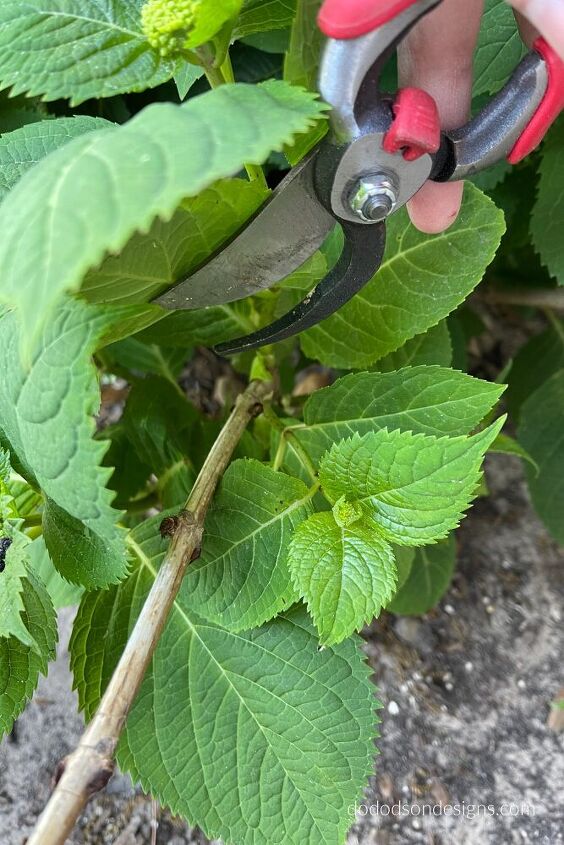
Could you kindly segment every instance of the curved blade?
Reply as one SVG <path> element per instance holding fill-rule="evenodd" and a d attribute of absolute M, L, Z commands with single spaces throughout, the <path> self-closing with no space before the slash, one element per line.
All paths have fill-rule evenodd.
<path fill-rule="evenodd" d="M 214 350 L 221 355 L 228 355 L 257 348 L 264 345 L 281 341 L 315 325 L 335 312 L 353 297 L 375 274 L 381 263 L 385 245 L 385 224 L 364 225 L 342 222 L 345 239 L 344 248 L 338 261 L 333 269 L 308 295 L 301 303 L 274 323 L 249 335 L 218 345 Z"/>
<path fill-rule="evenodd" d="M 272 286 L 295 271 L 319 248 L 336 223 L 335 218 L 319 203 L 313 185 L 313 168 L 316 152 L 313 153 L 291 171 L 256 215 L 228 245 L 224 247 L 202 267 L 154 300 L 158 304 L 167 309 L 193 309 L 223 304 L 249 296 Z"/>

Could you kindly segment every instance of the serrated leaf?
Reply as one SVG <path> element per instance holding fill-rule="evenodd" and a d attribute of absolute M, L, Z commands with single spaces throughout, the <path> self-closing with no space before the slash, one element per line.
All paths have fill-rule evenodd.
<path fill-rule="evenodd" d="M 518 431 L 518 441 L 533 458 L 539 468 L 537 473 L 532 466 L 526 468 L 528 484 L 534 507 L 548 529 L 559 543 L 564 543 L 564 443 L 562 434 L 564 414 L 564 368 L 553 375 L 528 397 L 522 406 Z"/>
<path fill-rule="evenodd" d="M 242 38 L 253 33 L 282 29 L 291 25 L 296 9 L 296 0 L 245 0 L 234 31 L 234 37 Z"/>
<path fill-rule="evenodd" d="M 297 0 L 296 9 L 291 32 L 289 46 L 285 57 L 284 78 L 293 84 L 299 85 L 316 91 L 319 61 L 324 38 L 317 24 L 317 17 L 321 4 L 321 0 Z"/>
<path fill-rule="evenodd" d="M 295 586 L 306 602 L 319 633 L 321 643 L 328 645 L 340 642 L 377 616 L 393 595 L 397 582 L 397 570 L 393 550 L 370 520 L 364 517 L 347 526 L 337 524 L 332 513 L 316 513 L 298 527 L 290 545 L 288 564 Z"/>
<path fill-rule="evenodd" d="M 148 232 L 155 217 L 170 218 L 184 197 L 197 194 L 219 179 L 237 173 L 244 162 L 260 164 L 272 149 L 279 149 L 295 135 L 308 129 L 324 107 L 312 95 L 276 80 L 259 86 L 227 85 L 177 106 L 169 103 L 156 103 L 141 112 L 125 125 L 92 133 L 73 140 L 43 160 L 22 177 L 0 206 L 0 264 L 3 274 L 2 299 L 19 308 L 27 339 L 36 335 L 63 290 L 77 290 L 87 270 L 98 265 L 107 252 L 119 253 L 135 231 Z"/>
<path fill-rule="evenodd" d="M 46 674 L 49 660 L 54 659 L 57 640 L 57 630 L 56 617 L 51 600 L 42 582 L 28 569 L 22 579 L 20 618 L 21 624 L 33 646 L 27 645 L 16 635 L 8 635 L 0 634 L 0 735 L 10 731 L 16 718 L 22 711 L 35 690 L 40 674 Z M 12 562 L 7 561 L 6 569 L 0 575 L 0 602 L 4 589 L 4 577 Z M 0 621 L 4 615 L 3 610 L 0 614 Z"/>
<path fill-rule="evenodd" d="M 316 391 L 307 401 L 304 407 L 304 426 L 292 426 L 292 438 L 288 438 L 287 459 L 285 466 L 296 473 L 299 460 L 292 445 L 292 439 L 297 438 L 315 464 L 334 443 L 356 432 L 361 434 L 385 428 L 434 435 L 463 435 L 473 430 L 498 401 L 503 391 L 503 386 L 480 380 L 454 370 L 438 367 L 418 366 L 387 373 L 368 372 L 348 375 L 336 381 L 332 386 Z"/>
<path fill-rule="evenodd" d="M 45 586 L 55 609 L 58 609 L 78 604 L 83 593 L 83 588 L 65 580 L 51 562 L 43 537 L 37 537 L 26 549 L 32 571 L 42 582 Z"/>
<path fill-rule="evenodd" d="M 374 700 L 360 651 L 354 640 L 320 653 L 305 611 L 297 608 L 261 628 L 245 634 L 235 634 L 197 617 L 187 602 L 188 583 L 184 582 L 126 725 L 117 754 L 120 765 L 164 804 L 201 828 L 209 838 L 220 837 L 226 841 L 286 845 L 340 844 L 352 819 L 352 808 L 370 773 L 374 723 Z M 71 639 L 71 662 L 81 705 L 91 717 L 157 571 L 165 546 L 158 534 L 158 519 L 149 521 L 133 531 L 132 547 L 137 547 L 137 564 L 129 579 L 117 588 L 84 596 Z"/>
<path fill-rule="evenodd" d="M 536 462 L 533 458 L 523 447 L 518 441 L 506 434 L 500 433 L 493 442 L 489 449 L 490 453 L 498 453 L 518 457 L 529 464 L 533 468 L 534 472 L 538 474 L 539 468 Z"/>
<path fill-rule="evenodd" d="M 301 348 L 308 357 L 338 368 L 364 368 L 400 347 L 409 339 L 429 329 L 454 310 L 478 284 L 494 255 L 504 231 L 503 215 L 487 197 L 467 182 L 461 212 L 456 222 L 445 232 L 434 236 L 424 235 L 411 225 L 406 210 L 401 210 L 387 220 L 387 245 L 382 265 L 372 280 L 346 305 L 328 319 L 300 335 Z"/>
<path fill-rule="evenodd" d="M 479 39 L 474 58 L 474 70 L 473 95 L 486 93 L 493 94 L 499 90 L 513 71 L 527 50 L 520 36 L 511 7 L 503 0 L 485 0 L 485 5 Z"/>
<path fill-rule="evenodd" d="M 87 99 L 145 90 L 163 83 L 174 74 L 175 63 L 163 58 L 149 44 L 141 29 L 140 12 L 144 0 L 127 0 L 117 3 L 112 0 L 35 0 L 23 3 L 18 0 L 4 0 L 0 7 L 0 81 L 3 88 L 12 87 L 12 94 L 42 95 L 44 100 L 66 98 L 76 105 Z"/>
<path fill-rule="evenodd" d="M 29 578 L 29 563 L 25 549 L 27 542 L 25 536 L 16 533 L 11 539 L 11 544 L 5 553 L 4 565 L 0 574 L 0 638 L 15 637 L 22 643 L 40 655 L 40 650 L 24 621 L 23 616 L 24 606 L 23 597 Z"/>
<path fill-rule="evenodd" d="M 448 588 L 452 577 L 456 561 L 456 543 L 455 538 L 452 533 L 448 538 L 432 545 L 417 549 L 408 578 L 398 591 L 391 602 L 387 606 L 386 610 L 399 615 L 422 615 L 436 606 Z"/>
<path fill-rule="evenodd" d="M 474 496 L 481 473 L 481 465 L 486 451 L 496 437 L 504 422 L 502 418 L 473 437 L 436 437 L 408 432 L 382 430 L 361 436 L 357 434 L 334 445 L 321 461 L 319 476 L 324 494 L 334 503 L 344 496 L 348 501 L 361 504 L 365 513 L 371 517 L 388 540 L 399 545 L 418 546 L 440 539 L 457 526 Z"/>
<path fill-rule="evenodd" d="M 87 273 L 81 286 L 81 293 L 91 302 L 125 304 L 146 302 L 200 265 L 223 243 L 230 239 L 256 211 L 269 195 L 258 182 L 251 183 L 240 179 L 220 180 L 196 197 L 182 201 L 169 220 L 156 219 L 146 234 L 134 234 L 118 255 L 107 256 L 100 265 Z M 229 312 L 230 306 L 226 305 L 202 311 L 214 310 L 216 315 Z M 201 311 L 181 313 L 193 321 L 198 321 Z M 160 310 L 161 318 L 166 318 L 171 312 Z"/>
<path fill-rule="evenodd" d="M 286 559 L 289 543 L 294 531 L 312 512 L 311 495 L 303 482 L 271 469 L 256 460 L 237 460 L 228 468 L 207 518 L 201 559 L 191 566 L 186 577 L 191 607 L 205 617 L 234 631 L 246 630 L 259 626 L 285 609 L 299 598 L 292 586 Z"/>
<path fill-rule="evenodd" d="M 192 64 L 186 61 L 182 61 L 180 65 L 175 72 L 174 79 L 177 89 L 179 98 L 181 101 L 185 99 L 188 93 L 196 81 L 202 77 L 204 73 L 203 67 Z"/>
<path fill-rule="evenodd" d="M 110 581 L 118 580 L 125 572 L 123 537 L 116 524 L 120 514 L 111 507 L 112 493 L 104 487 L 111 471 L 99 467 L 107 447 L 92 439 L 95 427 L 93 418 L 100 401 L 95 368 L 90 359 L 98 340 L 110 324 L 121 319 L 119 310 L 109 311 L 68 300 L 60 304 L 53 319 L 45 325 L 34 351 L 29 370 L 22 364 L 20 356 L 20 331 L 15 313 L 6 313 L 0 319 L 0 365 L 4 375 L 0 383 L 0 439 L 11 454 L 13 465 L 32 486 L 41 488 L 46 497 L 68 514 L 67 526 L 73 521 L 95 536 L 108 557 L 101 565 L 101 569 L 111 568 Z M 85 583 L 101 586 L 109 581 L 96 580 L 96 573 L 76 571 L 72 575 L 60 569 L 69 580 L 86 579 Z M 65 547 L 52 547 L 46 531 L 46 540 L 55 564 L 59 566 L 59 554 Z"/>
<path fill-rule="evenodd" d="M 112 123 L 103 119 L 80 115 L 73 117 L 45 120 L 24 126 L 0 137 L 0 199 L 1 201 L 27 171 L 50 153 L 58 149 L 72 139 L 93 131 L 113 127 Z"/>
<path fill-rule="evenodd" d="M 442 320 L 435 326 L 431 327 L 428 331 L 409 340 L 397 350 L 378 360 L 373 369 L 381 372 L 392 372 L 408 366 L 429 365 L 439 365 L 443 367 L 450 367 L 452 360 L 452 346 L 450 334 L 446 320 Z"/>
<path fill-rule="evenodd" d="M 145 343 L 137 337 L 129 337 L 106 347 L 99 355 L 103 362 L 105 369 L 117 374 L 124 370 L 136 377 L 143 373 L 148 373 L 166 378 L 174 385 L 186 361 L 190 358 L 191 350 L 185 347 L 181 349 L 177 348 L 165 349 L 157 344 Z"/>
<path fill-rule="evenodd" d="M 188 456 L 189 432 L 196 419 L 196 412 L 181 394 L 177 385 L 157 377 L 149 377 L 136 383 L 130 391 L 122 421 L 125 430 L 138 458 L 159 477 L 159 488 L 162 506 L 166 508 L 183 505 L 194 482 L 195 473 Z"/>
<path fill-rule="evenodd" d="M 540 383 L 546 380 L 561 369 L 564 369 L 564 322 L 556 318 L 552 325 L 544 331 L 530 339 L 519 351 L 515 357 L 507 378 L 508 384 L 506 399 L 509 412 L 515 421 L 518 420 L 523 403 L 540 387 Z"/>
<path fill-rule="evenodd" d="M 542 261 L 550 273 L 560 284 L 564 284 L 564 248 L 562 234 L 564 223 L 564 166 L 562 152 L 564 141 L 564 123 L 560 122 L 556 128 L 552 130 L 544 146 L 539 171 L 540 176 L 537 193 L 537 198 L 531 217 L 531 234 L 534 246 Z"/>

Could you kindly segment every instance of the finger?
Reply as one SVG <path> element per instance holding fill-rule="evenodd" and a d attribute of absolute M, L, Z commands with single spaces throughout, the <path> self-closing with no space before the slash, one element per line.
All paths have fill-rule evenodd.
<path fill-rule="evenodd" d="M 514 9 L 525 17 L 529 22 L 545 39 L 564 61 L 564 5 L 561 0 L 510 0 Z"/>
<path fill-rule="evenodd" d="M 471 98 L 473 55 L 478 35 L 483 4 L 481 0 L 443 0 L 442 4 L 417 24 L 400 46 L 398 53 L 398 66 L 401 86 L 413 86 L 423 89 L 433 96 L 437 104 L 442 128 L 447 129 L 456 128 L 468 120 Z M 441 184 L 428 182 L 408 204 L 408 210 L 412 221 L 422 232 L 437 233 L 449 227 L 457 217 L 462 197 L 462 183 Z"/>

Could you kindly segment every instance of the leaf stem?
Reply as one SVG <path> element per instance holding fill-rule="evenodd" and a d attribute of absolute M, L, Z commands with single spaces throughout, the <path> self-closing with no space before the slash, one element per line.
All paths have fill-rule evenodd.
<path fill-rule="evenodd" d="M 248 424 L 260 411 L 272 392 L 272 385 L 256 380 L 238 398 L 235 406 L 206 459 L 183 510 L 178 517 L 178 524 L 165 557 L 97 710 L 74 752 L 61 763 L 62 774 L 29 839 L 27 845 L 63 845 L 89 798 L 106 785 L 114 770 L 114 755 L 129 712 L 150 662 L 189 563 L 198 556 L 204 529 L 204 520 L 218 482 L 227 468 L 235 448 Z"/>
<path fill-rule="evenodd" d="M 213 63 L 210 59 L 209 53 L 204 51 L 202 47 L 196 51 L 202 62 L 205 74 L 209 84 L 212 89 L 216 88 L 229 83 L 234 83 L 235 81 L 229 50 L 227 51 L 225 60 L 220 67 L 215 67 Z M 257 181 L 268 191 L 268 186 L 263 168 L 259 165 L 251 164 L 246 164 L 245 167 L 250 182 Z"/>
<path fill-rule="evenodd" d="M 314 482 L 318 480 L 318 472 L 311 458 L 299 439 L 295 434 L 292 426 L 285 426 L 274 411 L 269 403 L 264 408 L 264 416 L 273 426 L 279 433 L 280 438 L 273 464 L 273 468 L 278 470 L 282 464 L 285 452 L 290 441 L 293 448 L 303 465 Z M 298 426 L 303 429 L 306 426 Z"/>

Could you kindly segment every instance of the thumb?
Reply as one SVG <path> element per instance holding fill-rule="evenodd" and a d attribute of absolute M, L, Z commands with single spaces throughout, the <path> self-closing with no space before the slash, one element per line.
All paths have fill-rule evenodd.
<path fill-rule="evenodd" d="M 564 61 L 564 3 L 560 0 L 510 0 L 512 6 L 519 13 L 539 32 Z"/>
<path fill-rule="evenodd" d="M 465 123 L 468 118 L 471 99 L 473 53 L 478 36 L 483 5 L 481 0 L 443 0 L 442 4 L 419 22 L 402 42 L 398 50 L 398 66 L 401 86 L 415 86 L 427 92 L 436 100 L 443 129 L 453 129 Z M 417 228 L 428 233 L 439 233 L 453 223 L 459 211 L 463 188 L 462 183 L 455 182 L 442 184 L 427 182 L 408 204 L 408 210 L 412 221 Z"/>

